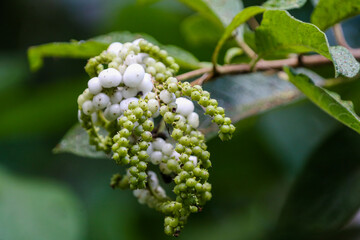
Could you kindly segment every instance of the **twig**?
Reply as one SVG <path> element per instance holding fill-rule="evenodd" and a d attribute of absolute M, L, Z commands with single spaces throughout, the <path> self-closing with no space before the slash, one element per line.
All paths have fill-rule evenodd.
<path fill-rule="evenodd" d="M 351 48 L 348 44 L 344 36 L 343 30 L 341 24 L 340 25 L 339 23 L 334 25 L 333 30 L 335 36 L 336 42 L 340 45 L 349 49 L 351 49 Z"/>
<path fill-rule="evenodd" d="M 247 22 L 252 30 L 255 30 L 259 25 L 259 24 L 255 18 L 253 17 L 251 18 L 247 21 Z"/>
<path fill-rule="evenodd" d="M 214 74 L 212 73 L 214 72 L 209 72 L 211 73 L 206 73 L 204 74 L 199 78 L 191 82 L 191 84 L 192 86 L 197 85 L 201 85 L 205 82 L 212 78 Z"/>
<path fill-rule="evenodd" d="M 270 61 L 262 60 L 258 61 L 255 67 L 255 70 L 260 70 L 280 69 L 284 66 L 296 67 L 300 65 L 297 57 L 293 57 L 287 59 Z M 235 64 L 229 65 L 217 66 L 217 70 L 219 74 L 244 73 L 251 72 L 251 67 L 247 64 Z M 309 56 L 302 56 L 302 66 L 307 67 L 327 64 L 332 62 L 328 59 L 320 55 L 311 55 Z M 185 73 L 177 76 L 177 79 L 181 81 L 193 78 L 203 74 L 212 72 L 213 68 L 211 67 L 207 67 Z M 360 48 L 356 49 L 348 49 L 351 53 L 356 59 L 360 59 Z"/>
<path fill-rule="evenodd" d="M 236 40 L 238 44 L 247 55 L 252 59 L 253 59 L 257 58 L 257 54 L 247 45 L 244 41 L 237 38 L 236 39 Z"/>

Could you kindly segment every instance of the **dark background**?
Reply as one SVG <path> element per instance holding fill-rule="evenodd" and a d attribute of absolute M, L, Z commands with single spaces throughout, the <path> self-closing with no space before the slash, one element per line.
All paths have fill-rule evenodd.
<path fill-rule="evenodd" d="M 0 2 L 1 39 L 0 44 L 0 240 L 25 239 L 100 239 L 104 240 L 121 239 L 168 239 L 163 233 L 163 219 L 161 215 L 138 203 L 130 191 L 112 190 L 109 186 L 109 178 L 120 169 L 112 161 L 104 159 L 89 159 L 67 154 L 53 155 L 52 149 L 67 131 L 77 120 L 77 109 L 76 98 L 86 86 L 87 77 L 83 69 L 86 60 L 62 59 L 46 59 L 44 67 L 34 74 L 30 72 L 27 61 L 26 52 L 29 46 L 50 42 L 86 39 L 113 31 L 125 30 L 150 34 L 163 44 L 174 44 L 190 51 L 202 61 L 209 61 L 217 39 L 222 31 L 214 26 L 214 32 L 206 36 L 200 36 L 189 30 L 184 21 L 195 12 L 175 0 L 161 1 L 151 5 L 142 5 L 130 0 L 18 0 Z M 314 158 L 332 159 L 341 157 L 355 161 L 360 159 L 359 145 L 360 137 L 328 116 L 307 100 L 301 100 L 296 102 L 244 120 L 237 124 L 238 129 L 233 140 L 227 144 L 213 138 L 209 143 L 213 166 L 210 172 L 213 186 L 213 199 L 206 206 L 202 213 L 191 216 L 180 239 L 263 239 L 272 231 L 278 217 L 281 206 L 293 181 L 307 162 Z M 352 48 L 360 45 L 359 17 L 344 22 L 345 33 Z M 345 99 L 352 99 L 355 105 L 360 106 L 359 83 L 354 82 L 339 88 Z M 293 15 L 308 22 L 313 7 L 309 1 L 303 9 L 291 11 Z M 332 66 L 324 66 L 317 71 L 324 76 L 332 76 Z M 255 4 L 255 1 L 245 1 L 245 5 Z M 330 43 L 334 43 L 329 30 Z"/>

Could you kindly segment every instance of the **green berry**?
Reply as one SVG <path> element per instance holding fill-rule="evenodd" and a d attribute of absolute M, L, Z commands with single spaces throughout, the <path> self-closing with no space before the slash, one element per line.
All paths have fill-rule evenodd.
<path fill-rule="evenodd" d="M 199 101 L 201 97 L 201 94 L 197 91 L 193 91 L 191 94 L 191 99 L 195 101 Z"/>
<path fill-rule="evenodd" d="M 170 112 L 166 112 L 164 116 L 164 121 L 169 124 L 171 124 L 174 120 L 174 114 Z"/>
<path fill-rule="evenodd" d="M 197 183 L 195 179 L 191 178 L 188 178 L 186 181 L 186 186 L 189 187 L 194 187 L 196 184 Z"/>
<path fill-rule="evenodd" d="M 146 120 L 142 125 L 144 130 L 147 131 L 152 131 L 154 129 L 154 125 L 153 121 L 149 120 Z"/>
<path fill-rule="evenodd" d="M 147 163 L 143 161 L 140 161 L 137 165 L 137 166 L 140 172 L 141 171 L 145 171 L 147 168 Z"/>

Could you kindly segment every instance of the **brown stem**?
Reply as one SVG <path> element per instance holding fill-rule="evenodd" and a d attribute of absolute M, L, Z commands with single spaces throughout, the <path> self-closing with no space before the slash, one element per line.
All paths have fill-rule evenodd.
<path fill-rule="evenodd" d="M 340 45 L 349 49 L 351 48 L 348 44 L 344 36 L 343 30 L 341 26 L 342 25 L 338 23 L 333 26 L 333 31 L 335 36 L 336 42 Z"/>
<path fill-rule="evenodd" d="M 299 66 L 299 62 L 297 57 L 293 57 L 287 59 L 267 61 L 263 60 L 258 61 L 255 67 L 255 70 L 259 70 L 261 71 L 273 69 L 280 69 L 284 66 L 297 67 Z M 249 64 L 231 64 L 229 65 L 217 66 L 217 73 L 221 74 L 242 73 L 251 72 L 251 68 Z M 307 67 L 322 65 L 326 64 L 331 63 L 331 60 L 324 57 L 320 55 L 312 55 L 308 56 L 302 56 L 302 60 L 301 62 L 302 66 Z M 181 81 L 196 77 L 203 74 L 212 72 L 213 68 L 211 67 L 207 67 L 185 73 L 177 76 L 176 78 Z M 351 53 L 356 59 L 360 59 L 360 48 L 356 49 L 348 49 Z"/>
<path fill-rule="evenodd" d="M 252 30 L 255 30 L 259 25 L 259 24 L 255 18 L 253 17 L 251 18 L 247 21 L 247 22 Z"/>

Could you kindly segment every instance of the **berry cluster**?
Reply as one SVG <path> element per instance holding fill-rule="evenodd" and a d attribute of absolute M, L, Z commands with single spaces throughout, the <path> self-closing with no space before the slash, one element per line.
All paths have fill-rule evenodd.
<path fill-rule="evenodd" d="M 218 106 L 218 101 L 210 98 L 210 94 L 199 85 L 193 86 L 187 82 L 180 82 L 174 77 L 179 68 L 172 57 L 158 47 L 142 39 L 138 39 L 133 42 L 122 44 L 118 42 L 113 43 L 100 55 L 89 60 L 85 68 L 91 78 L 88 82 L 88 88 L 78 97 L 79 113 L 79 120 L 90 136 L 90 144 L 95 145 L 97 150 L 110 154 L 116 163 L 128 166 L 126 173 L 122 175 L 116 173 L 110 181 L 113 188 L 132 189 L 139 202 L 157 210 L 165 214 L 164 228 L 166 234 L 177 236 L 186 222 L 189 214 L 201 211 L 203 205 L 211 199 L 211 185 L 208 181 L 209 175 L 208 169 L 211 165 L 210 157 L 203 134 L 197 130 L 199 123 L 199 116 L 194 110 L 194 105 L 193 101 L 197 102 L 219 127 L 219 137 L 223 140 L 229 140 L 235 130 L 229 117 L 225 117 L 224 109 Z M 177 196 L 173 200 L 167 196 L 164 188 L 160 186 L 157 171 L 162 176 L 165 182 L 175 182 L 173 193 Z M 152 166 L 158 166 L 158 170 L 151 171 Z"/>

